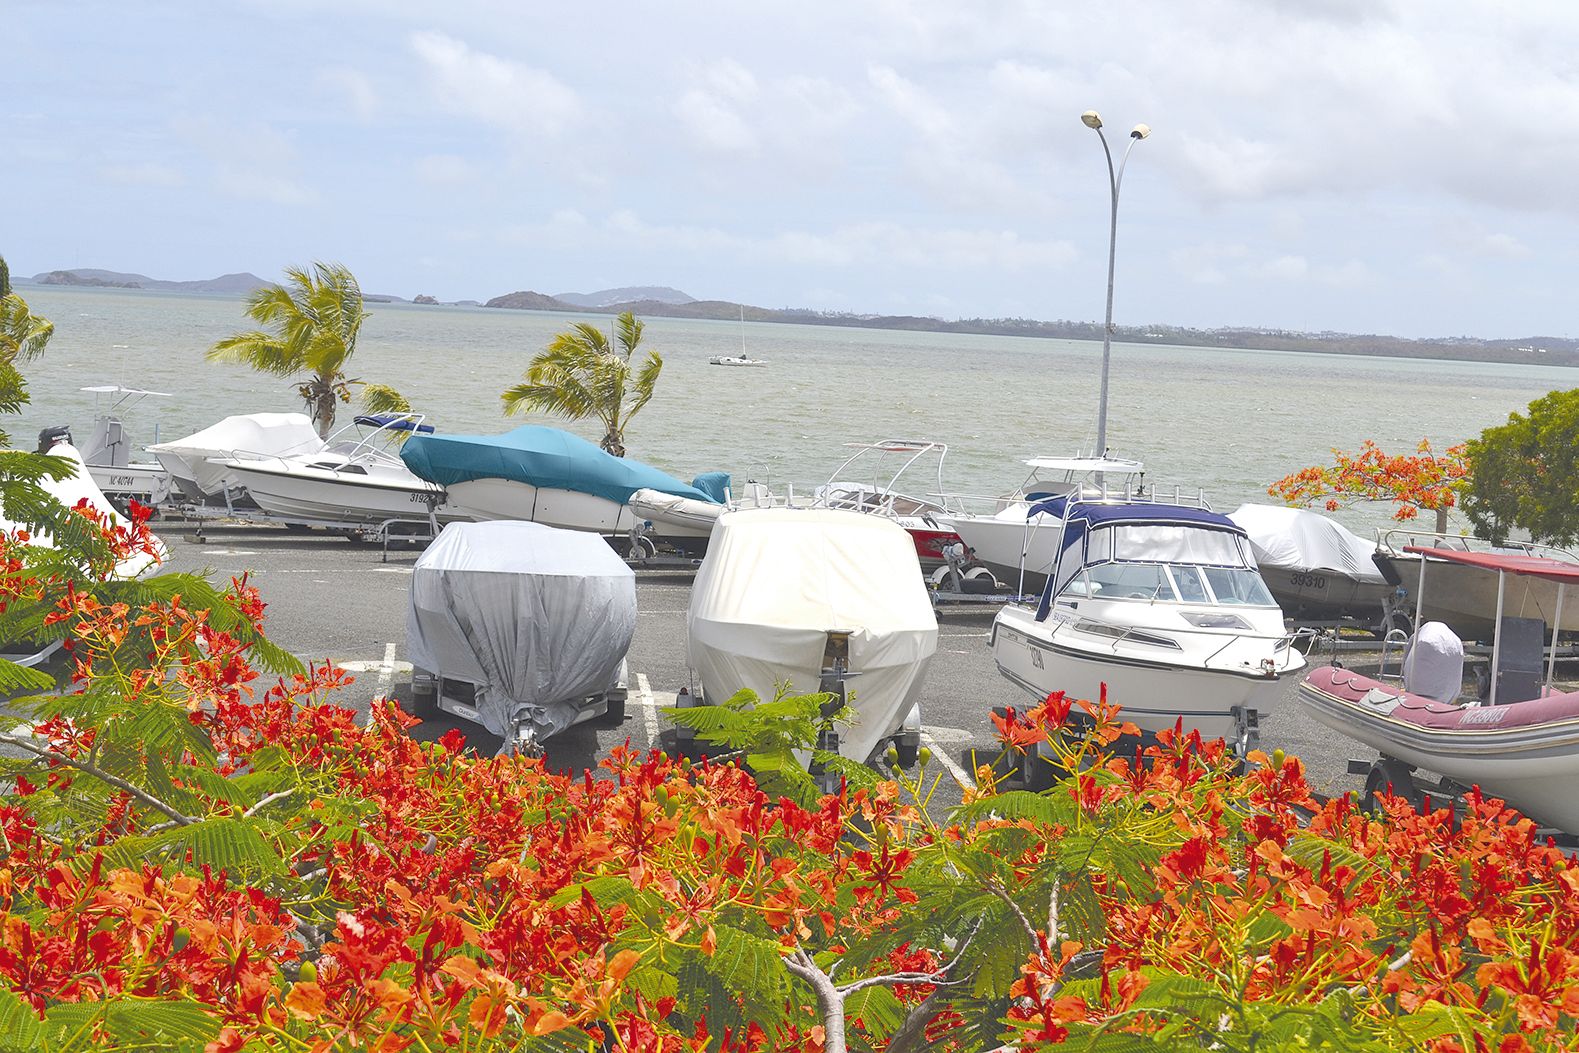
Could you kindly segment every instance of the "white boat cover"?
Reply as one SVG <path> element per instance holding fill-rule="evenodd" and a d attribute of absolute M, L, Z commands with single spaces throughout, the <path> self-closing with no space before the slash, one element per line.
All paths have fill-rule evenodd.
<path fill-rule="evenodd" d="M 477 704 L 483 725 L 495 735 L 508 735 L 519 707 L 526 706 L 541 739 L 571 726 L 583 699 L 601 694 L 615 683 L 635 630 L 637 606 L 634 573 L 600 536 L 523 522 L 450 523 L 417 561 L 412 580 L 407 624 L 409 657 L 415 667 L 478 685 Z"/>
<path fill-rule="evenodd" d="M 230 416 L 198 432 L 180 439 L 149 446 L 148 451 L 156 455 L 170 455 L 184 460 L 194 479 L 205 493 L 216 493 L 222 488 L 226 470 L 221 462 L 227 459 L 284 456 L 321 451 L 325 445 L 307 415 L 300 413 L 257 413 Z M 161 462 L 169 470 L 180 470 L 162 457 Z"/>
<path fill-rule="evenodd" d="M 800 509 L 757 509 L 729 512 L 719 519 L 693 586 L 688 616 L 688 657 L 707 695 L 720 700 L 745 687 L 770 700 L 780 683 L 789 682 L 794 693 L 817 692 L 828 630 L 851 632 L 849 666 L 857 675 L 848 682 L 857 723 L 840 729 L 842 755 L 864 762 L 882 740 L 895 733 L 919 699 L 927 667 L 937 645 L 937 622 L 909 534 L 892 520 L 848 511 Z"/>
<path fill-rule="evenodd" d="M 1363 582 L 1385 584 L 1385 580 L 1372 559 L 1377 544 L 1359 537 L 1328 517 L 1307 509 L 1245 503 L 1227 516 L 1249 535 L 1257 562 L 1262 567 L 1341 574 Z"/>
<path fill-rule="evenodd" d="M 69 442 L 57 442 L 49 451 L 49 455 L 72 461 L 76 466 L 76 474 L 62 479 L 42 481 L 41 487 L 69 509 L 85 498 L 99 512 L 108 515 L 116 526 L 128 526 L 128 520 L 116 510 L 89 473 L 80 452 Z M 158 558 L 145 554 L 132 556 L 117 565 L 115 574 L 122 579 L 135 578 L 153 570 L 167 556 L 165 545 L 155 537 L 154 542 L 160 554 Z M 32 534 L 31 543 L 43 547 L 53 548 L 53 540 L 48 534 Z M 13 531 L 20 525 L 0 513 L 0 530 Z"/>
<path fill-rule="evenodd" d="M 1462 641 L 1443 622 L 1425 622 L 1412 638 L 1403 665 L 1403 681 L 1405 690 L 1450 705 L 1460 694 L 1463 684 L 1464 651 Z"/>

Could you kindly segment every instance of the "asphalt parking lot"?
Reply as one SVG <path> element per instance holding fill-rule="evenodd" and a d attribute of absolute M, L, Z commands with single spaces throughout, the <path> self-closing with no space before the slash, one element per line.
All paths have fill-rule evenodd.
<path fill-rule="evenodd" d="M 389 693 L 410 709 L 411 671 L 406 648 L 407 594 L 417 549 L 395 549 L 385 555 L 378 544 L 360 544 L 322 533 L 290 533 L 278 528 L 243 528 L 209 525 L 200 544 L 190 524 L 168 522 L 154 524 L 170 550 L 170 569 L 203 573 L 219 584 L 247 572 L 268 604 L 267 627 L 271 639 L 305 660 L 333 662 L 353 670 L 356 680 L 337 702 L 365 713 L 373 698 Z M 925 743 L 937 758 L 932 771 L 950 767 L 933 807 L 945 807 L 961 798 L 955 782 L 999 753 L 990 716 L 994 706 L 1024 706 L 1031 700 L 998 675 L 987 642 L 993 607 L 953 607 L 940 611 L 938 648 L 925 682 L 922 710 Z M 661 710 L 689 680 L 686 657 L 686 619 L 691 575 L 683 571 L 638 570 L 638 625 L 628 659 L 631 693 L 625 724 L 617 729 L 573 728 L 545 743 L 548 764 L 579 772 L 626 738 L 637 748 L 650 747 L 668 724 Z M 1303 714 L 1292 681 L 1278 710 L 1261 717 L 1262 748 L 1281 748 L 1304 759 L 1314 789 L 1325 794 L 1362 788 L 1361 778 L 1346 774 L 1347 758 L 1371 756 L 1364 747 L 1338 738 Z M 436 738 L 452 727 L 461 727 L 473 748 L 492 753 L 499 742 L 479 727 L 440 718 L 412 729 L 421 738 Z"/>

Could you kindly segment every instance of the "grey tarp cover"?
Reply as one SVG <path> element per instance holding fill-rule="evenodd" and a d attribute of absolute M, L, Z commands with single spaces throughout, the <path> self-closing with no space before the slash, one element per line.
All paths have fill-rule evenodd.
<path fill-rule="evenodd" d="M 1377 542 L 1359 537 L 1331 519 L 1312 510 L 1245 503 L 1227 517 L 1248 533 L 1258 563 L 1260 567 L 1341 574 L 1360 581 L 1382 584 L 1386 581 L 1372 559 Z"/>
<path fill-rule="evenodd" d="M 519 706 L 528 706 L 541 739 L 571 725 L 582 699 L 605 692 L 614 682 L 633 637 L 637 610 L 634 573 L 601 537 L 521 521 L 449 524 L 415 564 L 408 616 L 408 651 L 415 667 L 479 685 L 477 704 L 483 725 L 495 735 L 507 735 Z"/>

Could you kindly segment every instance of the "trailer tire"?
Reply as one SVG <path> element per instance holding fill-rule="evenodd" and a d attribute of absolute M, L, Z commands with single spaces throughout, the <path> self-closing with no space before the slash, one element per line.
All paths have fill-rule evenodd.
<path fill-rule="evenodd" d="M 902 736 L 896 738 L 893 743 L 897 753 L 897 763 L 900 767 L 908 770 L 914 768 L 918 764 L 920 746 L 919 739 L 909 739 Z"/>
<path fill-rule="evenodd" d="M 1425 802 L 1423 795 L 1414 781 L 1411 767 L 1395 759 L 1384 757 L 1373 764 L 1367 775 L 1365 794 L 1362 806 L 1373 815 L 1381 811 L 1378 795 L 1391 789 L 1392 794 L 1403 799 L 1417 812 L 1423 811 Z"/>
<path fill-rule="evenodd" d="M 1039 747 L 1032 747 L 1020 759 L 1020 771 L 1024 787 L 1027 791 L 1039 793 L 1049 789 L 1058 781 L 1061 770 L 1050 758 L 1043 755 Z"/>
<path fill-rule="evenodd" d="M 626 718 L 626 708 L 627 698 L 622 694 L 617 697 L 607 697 L 607 707 L 605 713 L 594 720 L 596 726 L 603 729 L 618 728 L 622 726 Z"/>

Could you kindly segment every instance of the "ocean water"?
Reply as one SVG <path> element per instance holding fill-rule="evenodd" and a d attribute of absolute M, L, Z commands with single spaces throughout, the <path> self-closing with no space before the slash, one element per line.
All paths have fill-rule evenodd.
<path fill-rule="evenodd" d="M 1026 474 L 1019 459 L 1089 449 L 1094 441 L 1101 346 L 1091 342 L 652 318 L 643 341 L 666 359 L 658 392 L 625 434 L 629 454 L 685 478 L 714 468 L 802 491 L 823 482 L 848 453 L 841 444 L 899 437 L 948 443 L 942 486 L 952 493 L 999 494 L 1015 487 Z M 1115 453 L 1144 460 L 1152 484 L 1203 490 L 1219 511 L 1262 499 L 1271 481 L 1371 437 L 1388 449 L 1411 450 L 1424 437 L 1440 449 L 1472 437 L 1550 390 L 1574 386 L 1579 374 L 1559 367 L 1430 361 L 1282 352 L 1117 344 L 1113 347 L 1108 443 Z M 214 341 L 251 326 L 238 299 L 117 290 L 21 287 L 32 309 L 55 322 L 56 334 L 43 360 L 26 366 L 34 403 L 9 429 L 18 445 L 28 445 L 44 425 L 70 423 L 86 438 L 96 403 L 84 386 L 116 383 L 171 393 L 139 404 L 126 419 L 138 444 L 180 437 L 232 413 L 300 410 L 289 383 L 202 358 Z M 399 388 L 440 430 L 495 434 L 529 419 L 504 417 L 499 397 L 554 334 L 581 320 L 607 327 L 608 317 L 374 303 L 351 368 L 353 376 Z M 1387 522 L 1386 508 L 1345 510 L 1339 517 L 1360 531 Z M 740 352 L 742 347 L 767 368 L 713 368 L 709 356 Z M 917 466 L 910 492 L 936 491 L 937 473 Z M 530 417 L 598 439 L 595 426 Z"/>

